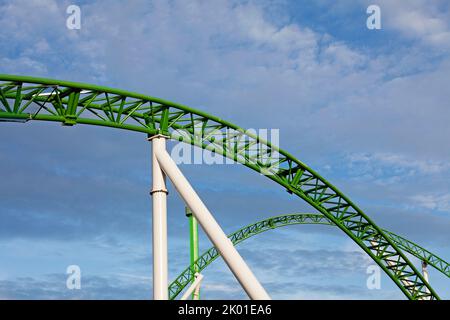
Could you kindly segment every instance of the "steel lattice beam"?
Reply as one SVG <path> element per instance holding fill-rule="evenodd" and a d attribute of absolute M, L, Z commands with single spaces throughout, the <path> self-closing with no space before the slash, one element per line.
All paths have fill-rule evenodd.
<path fill-rule="evenodd" d="M 145 133 L 150 136 L 160 134 L 209 150 L 242 164 L 278 183 L 290 193 L 304 200 L 335 224 L 370 256 L 396 284 L 409 299 L 439 299 L 438 295 L 427 283 L 421 274 L 400 249 L 363 211 L 333 185 L 308 166 L 285 151 L 280 149 L 254 134 L 219 118 L 183 105 L 157 98 L 121 90 L 92 85 L 48 79 L 8 75 L 0 75 L 0 121 L 25 122 L 35 120 L 60 122 L 65 125 L 85 124 L 117 128 Z M 186 134 L 180 136 L 180 129 Z M 412 285 L 404 286 L 405 281 Z"/>
<path fill-rule="evenodd" d="M 320 214 L 303 213 L 289 214 L 272 217 L 246 226 L 234 232 L 227 237 L 236 245 L 255 235 L 278 228 L 293 225 L 307 225 L 305 224 L 320 225 L 335 226 L 332 221 Z M 206 251 L 193 263 L 182 272 L 169 286 L 169 298 L 173 300 L 182 292 L 187 285 L 191 283 L 194 278 L 196 273 L 202 271 L 219 257 L 217 250 L 213 247 Z M 406 239 L 387 230 L 383 230 L 396 244 L 400 248 L 433 267 L 445 275 L 450 278 L 450 264 L 429 251 Z"/>

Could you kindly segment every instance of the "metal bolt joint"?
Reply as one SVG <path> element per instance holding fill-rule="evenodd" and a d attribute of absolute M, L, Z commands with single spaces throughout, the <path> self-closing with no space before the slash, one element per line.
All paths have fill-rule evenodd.
<path fill-rule="evenodd" d="M 161 192 L 167 194 L 168 194 L 168 190 L 166 189 L 154 189 L 156 190 L 151 190 L 150 193 L 150 195 L 153 195 L 154 193 Z"/>

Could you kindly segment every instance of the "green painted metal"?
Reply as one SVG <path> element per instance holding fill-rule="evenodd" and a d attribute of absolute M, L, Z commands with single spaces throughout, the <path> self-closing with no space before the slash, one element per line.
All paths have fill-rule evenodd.
<path fill-rule="evenodd" d="M 198 224 L 197 220 L 188 207 L 185 208 L 186 212 L 186 216 L 188 217 L 189 221 L 190 244 L 190 264 L 193 265 L 194 274 L 199 271 L 195 263 L 198 260 L 199 256 L 199 249 L 198 228 Z M 198 291 L 198 295 L 197 298 L 195 292 L 192 293 L 192 299 L 196 299 L 194 298 L 200 299 L 200 291 Z M 191 281 L 192 282 L 194 282 L 195 278 L 193 277 Z"/>
<path fill-rule="evenodd" d="M 272 217 L 246 226 L 236 231 L 228 236 L 234 245 L 238 244 L 249 238 L 264 232 L 278 228 L 293 225 L 304 225 L 308 224 L 319 225 L 335 226 L 333 222 L 322 214 L 303 213 L 289 214 Z M 169 286 L 169 299 L 174 300 L 194 278 L 194 272 L 201 272 L 220 256 L 215 247 L 212 247 L 206 251 L 193 263 L 182 272 Z M 431 266 L 445 275 L 450 278 L 450 264 L 429 251 L 406 239 L 389 231 L 385 230 L 383 231 L 396 243 L 398 247 L 409 253 L 422 261 L 426 262 Z"/>
<path fill-rule="evenodd" d="M 418 258 L 425 262 L 448 277 L 450 277 L 450 264 L 444 260 L 422 247 L 415 243 L 402 237 L 391 232 L 386 230 L 384 230 L 387 235 L 396 243 L 397 243 L 400 248 Z"/>
<path fill-rule="evenodd" d="M 86 84 L 47 79 L 9 75 L 0 75 L 0 120 L 7 121 L 26 122 L 31 120 L 54 121 L 67 125 L 84 124 L 104 126 L 146 133 L 150 135 L 163 134 L 180 141 L 211 151 L 240 163 L 276 182 L 292 194 L 304 200 L 334 223 L 370 256 L 396 284 L 409 299 L 439 299 L 438 295 L 426 282 L 421 274 L 401 250 L 367 215 L 339 190 L 316 172 L 290 154 L 256 135 L 222 119 L 180 104 L 144 95 L 121 90 Z M 407 282 L 411 284 L 406 286 L 402 282 Z"/>

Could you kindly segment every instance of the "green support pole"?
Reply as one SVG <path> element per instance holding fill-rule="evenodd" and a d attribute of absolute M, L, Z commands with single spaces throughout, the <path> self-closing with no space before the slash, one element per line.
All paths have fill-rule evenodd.
<path fill-rule="evenodd" d="M 195 268 L 194 272 L 199 272 L 198 267 L 195 263 L 199 257 L 199 252 L 198 229 L 198 224 L 197 220 L 188 207 L 185 208 L 186 215 L 189 219 L 190 241 L 190 261 L 191 265 Z M 198 287 L 192 294 L 192 300 L 200 300 L 200 290 Z M 195 278 L 193 278 L 192 281 L 193 282 Z"/>

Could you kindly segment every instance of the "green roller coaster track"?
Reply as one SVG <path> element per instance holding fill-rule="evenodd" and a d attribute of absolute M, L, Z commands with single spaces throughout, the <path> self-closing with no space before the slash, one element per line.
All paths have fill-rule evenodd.
<path fill-rule="evenodd" d="M 60 122 L 65 125 L 85 124 L 117 128 L 145 133 L 148 135 L 163 134 L 169 137 L 216 153 L 248 167 L 276 182 L 290 193 L 304 200 L 330 220 L 363 249 L 383 270 L 395 283 L 409 299 L 440 299 L 436 293 L 402 251 L 387 234 L 383 231 L 358 207 L 334 186 L 309 167 L 291 155 L 252 133 L 219 118 L 183 105 L 140 94 L 93 85 L 56 80 L 12 75 L 0 75 L 0 121 L 26 122 L 32 120 Z"/>
<path fill-rule="evenodd" d="M 320 225 L 335 226 L 331 220 L 320 214 L 304 213 L 289 214 L 272 217 L 246 226 L 232 233 L 228 237 L 234 245 L 238 244 L 249 238 L 264 232 L 278 228 L 293 225 Z M 195 273 L 202 271 L 220 256 L 215 246 L 206 251 L 193 263 L 184 270 L 169 286 L 169 296 L 171 300 L 175 299 L 184 289 L 189 284 L 194 280 Z M 383 230 L 398 247 L 430 265 L 448 277 L 450 277 L 450 264 L 429 251 L 414 243 L 406 239 L 387 230 Z"/>

